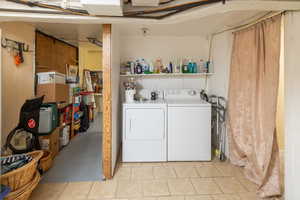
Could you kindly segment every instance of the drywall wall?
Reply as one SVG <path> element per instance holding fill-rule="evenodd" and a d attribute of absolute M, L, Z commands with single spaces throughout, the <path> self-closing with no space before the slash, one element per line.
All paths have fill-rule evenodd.
<path fill-rule="evenodd" d="M 112 65 L 111 77 L 112 99 L 112 173 L 114 173 L 114 170 L 117 162 L 119 149 L 120 148 L 121 140 L 121 125 L 120 127 L 121 106 L 119 98 L 119 91 L 120 85 L 119 81 L 120 73 L 120 36 L 118 26 L 113 24 L 112 27 L 112 47 L 111 51 Z"/>
<path fill-rule="evenodd" d="M 121 61 L 124 62 L 141 58 L 154 62 L 157 58 L 161 58 L 164 64 L 167 65 L 170 61 L 175 62 L 182 58 L 192 59 L 192 60 L 197 62 L 201 59 L 208 60 L 208 40 L 203 37 L 188 36 L 184 37 L 166 36 L 122 36 L 121 39 Z M 155 89 L 167 89 L 184 88 L 203 89 L 206 87 L 205 82 L 206 82 L 204 77 L 190 77 L 178 78 L 156 78 L 138 79 L 137 81 L 140 88 Z"/>
<path fill-rule="evenodd" d="M 79 45 L 79 68 L 80 82 L 82 85 L 83 81 L 83 70 L 87 69 L 90 70 L 102 70 L 102 48 L 87 42 L 80 42 Z"/>
<path fill-rule="evenodd" d="M 290 12 L 285 15 L 285 136 L 285 182 L 285 199 L 292 200 L 296 200 L 300 199 L 299 181 L 300 179 L 300 160 L 298 156 L 300 151 L 300 119 L 299 115 L 300 111 L 300 92 L 300 77 L 299 79 L 300 71 L 299 63 L 300 41 L 300 13 L 298 12 L 290 13 Z"/>
<path fill-rule="evenodd" d="M 21 107 L 26 99 L 32 98 L 34 95 L 34 52 L 35 32 L 35 28 L 25 23 L 0 23 L 0 29 L 2 29 L 2 37 L 4 37 L 29 44 L 30 52 L 24 53 L 24 63 L 17 67 L 14 63 L 13 52 L 8 51 L 8 49 L 2 48 L 2 68 L 1 66 L 2 74 L 2 79 L 1 83 L 2 91 L 2 107 L 3 109 L 1 113 L 2 117 L 2 127 L 1 132 L 2 146 L 5 141 L 6 137 L 10 131 L 16 126 L 19 120 L 19 112 Z"/>
<path fill-rule="evenodd" d="M 228 96 L 229 80 L 230 72 L 230 68 L 232 49 L 233 40 L 233 36 L 231 32 L 226 32 L 221 34 L 215 35 L 212 39 L 212 49 L 211 54 L 213 65 L 214 74 L 210 79 L 210 94 L 212 94 L 225 97 L 226 99 Z"/>
<path fill-rule="evenodd" d="M 212 57 L 214 75 L 210 78 L 209 83 L 209 92 L 211 95 L 215 95 L 224 97 L 228 100 L 229 81 L 232 50 L 233 40 L 233 36 L 231 32 L 224 32 L 224 33 L 216 35 L 215 36 L 211 38 L 211 59 Z M 225 153 L 228 158 L 229 156 L 229 147 L 228 140 L 226 140 L 226 144 Z"/>

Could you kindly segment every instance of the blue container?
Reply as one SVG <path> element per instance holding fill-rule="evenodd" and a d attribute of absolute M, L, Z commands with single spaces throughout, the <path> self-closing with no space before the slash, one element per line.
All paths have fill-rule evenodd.
<path fill-rule="evenodd" d="M 193 73 L 194 70 L 193 69 L 194 66 L 192 62 L 190 61 L 188 64 L 188 73 Z"/>

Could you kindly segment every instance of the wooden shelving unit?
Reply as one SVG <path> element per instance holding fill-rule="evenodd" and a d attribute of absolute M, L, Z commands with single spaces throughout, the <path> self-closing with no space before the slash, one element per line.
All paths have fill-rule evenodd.
<path fill-rule="evenodd" d="M 196 77 L 207 76 L 211 76 L 215 73 L 161 73 L 157 74 L 136 74 L 122 75 L 119 76 L 123 77 L 137 77 L 135 78 L 142 77 L 144 78 L 149 77 Z"/>

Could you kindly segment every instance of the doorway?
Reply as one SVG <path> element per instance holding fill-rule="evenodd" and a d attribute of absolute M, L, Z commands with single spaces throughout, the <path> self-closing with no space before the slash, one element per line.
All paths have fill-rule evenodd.
<path fill-rule="evenodd" d="M 69 127 L 69 140 L 65 145 L 60 145 L 60 149 L 54 160 L 53 166 L 50 170 L 46 172 L 43 178 L 43 182 L 71 182 L 94 181 L 99 181 L 103 179 L 102 166 L 102 132 L 103 127 L 102 118 L 102 64 L 102 47 L 98 45 L 101 39 L 102 31 L 101 25 L 61 24 L 39 23 L 35 25 L 38 35 L 43 37 L 36 40 L 36 65 L 37 73 L 42 72 L 46 67 L 46 71 L 55 71 L 66 75 L 69 95 L 69 100 L 66 105 L 59 108 L 59 113 L 68 116 L 67 112 L 69 111 L 71 116 L 68 124 L 67 119 L 65 125 L 60 131 L 60 135 L 64 134 L 65 127 Z M 41 56 L 48 56 L 48 62 L 44 62 L 42 66 L 40 60 Z M 49 68 L 48 63 L 53 63 Z M 44 52 L 48 51 L 48 55 Z"/>

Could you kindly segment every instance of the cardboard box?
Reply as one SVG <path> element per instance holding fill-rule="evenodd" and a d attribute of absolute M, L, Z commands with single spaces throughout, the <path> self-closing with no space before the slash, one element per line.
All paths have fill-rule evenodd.
<path fill-rule="evenodd" d="M 52 83 L 65 84 L 66 82 L 66 76 L 67 75 L 56 72 L 40 72 L 42 73 L 37 73 L 37 76 L 38 84 L 47 84 Z"/>
<path fill-rule="evenodd" d="M 69 85 L 65 84 L 57 84 L 51 83 L 53 84 L 38 84 L 37 87 L 37 96 L 40 96 L 45 95 L 44 99 L 44 103 L 51 102 L 69 102 Z"/>
<path fill-rule="evenodd" d="M 39 136 L 39 139 L 41 147 L 44 150 L 48 150 L 52 152 L 53 158 L 59 153 L 59 135 L 60 129 L 58 128 L 56 128 L 51 134 L 43 136 Z"/>

